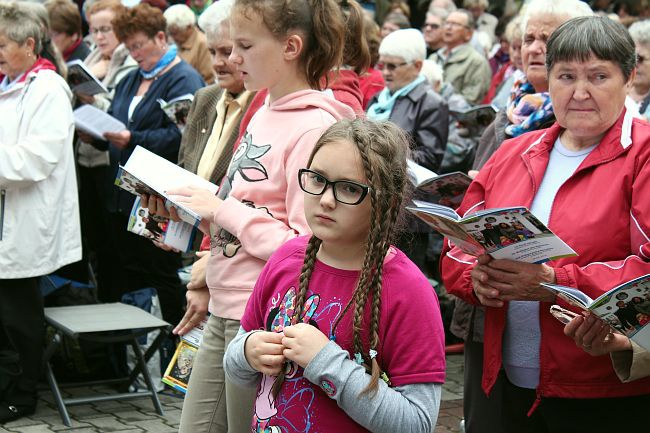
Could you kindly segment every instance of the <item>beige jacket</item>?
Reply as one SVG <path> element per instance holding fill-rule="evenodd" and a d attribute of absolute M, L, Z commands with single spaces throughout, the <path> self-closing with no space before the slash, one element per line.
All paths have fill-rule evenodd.
<path fill-rule="evenodd" d="M 621 381 L 625 383 L 635 380 L 650 376 L 650 353 L 638 345 L 632 340 L 632 350 L 616 352 L 610 354 L 615 372 Z"/>

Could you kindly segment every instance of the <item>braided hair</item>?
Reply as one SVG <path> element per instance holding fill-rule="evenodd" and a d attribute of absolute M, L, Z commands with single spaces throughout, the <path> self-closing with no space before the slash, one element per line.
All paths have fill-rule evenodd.
<path fill-rule="evenodd" d="M 406 161 L 409 150 L 408 139 L 400 128 L 389 122 L 376 122 L 364 119 L 342 120 L 331 126 L 320 138 L 311 154 L 308 164 L 310 166 L 315 155 L 321 148 L 329 143 L 345 140 L 355 145 L 358 150 L 368 184 L 370 188 L 369 195 L 371 202 L 371 222 L 366 241 L 365 255 L 361 272 L 355 289 L 349 301 L 334 323 L 332 335 L 334 335 L 341 320 L 348 312 L 352 312 L 352 340 L 354 352 L 361 354 L 364 366 L 371 375 L 371 381 L 361 394 L 369 393 L 374 396 L 378 388 L 378 381 L 382 371 L 376 357 L 368 355 L 371 350 L 377 351 L 379 344 L 379 323 L 380 319 L 383 264 L 395 233 L 405 191 L 407 187 L 407 178 Z M 299 281 L 299 291 L 292 323 L 296 323 L 303 312 L 309 284 L 321 240 L 313 235 L 308 243 Z M 273 391 L 276 396 L 285 377 L 281 374 L 276 381 Z M 370 323 L 364 323 L 364 311 L 370 307 Z M 368 328 L 369 341 L 362 341 L 362 330 Z"/>

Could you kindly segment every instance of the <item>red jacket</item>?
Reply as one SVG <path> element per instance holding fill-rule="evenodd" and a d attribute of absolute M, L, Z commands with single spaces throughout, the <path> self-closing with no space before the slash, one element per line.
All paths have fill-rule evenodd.
<path fill-rule="evenodd" d="M 549 218 L 549 228 L 574 249 L 580 255 L 548 262 L 554 269 L 558 284 L 575 287 L 594 298 L 617 285 L 650 272 L 650 124 L 628 115 L 624 111 L 599 144 L 557 192 Z M 592 357 L 576 346 L 573 340 L 563 335 L 563 325 L 548 312 L 551 303 L 540 302 L 541 345 L 540 350 L 540 379 L 537 391 L 538 397 L 595 398 L 630 396 L 650 393 L 650 378 L 623 384 L 616 376 L 609 356 Z M 458 211 L 461 215 L 485 208 L 523 205 L 529 208 L 543 178 L 554 143 L 562 128 L 556 123 L 547 129 L 531 132 L 505 142 L 481 170 L 469 189 Z M 499 308 L 486 308 L 484 357 L 482 386 L 486 393 L 490 391 L 502 366 L 502 338 L 506 322 L 506 306 Z M 441 269 L 444 283 L 449 292 L 473 304 L 479 303 L 473 293 L 470 274 L 475 261 L 445 240 Z M 557 303 L 568 309 L 577 310 L 558 299 Z"/>

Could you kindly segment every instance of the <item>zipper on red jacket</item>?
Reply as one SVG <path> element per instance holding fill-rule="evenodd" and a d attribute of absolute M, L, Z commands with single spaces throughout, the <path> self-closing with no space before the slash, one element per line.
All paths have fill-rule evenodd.
<path fill-rule="evenodd" d="M 532 406 L 529 410 L 527 414 L 528 417 L 530 417 L 537 408 L 541 402 L 541 393 L 538 388 L 536 391 L 536 398 Z"/>
<path fill-rule="evenodd" d="M 2 232 L 4 231 L 5 221 L 5 196 L 7 195 L 7 191 L 3 189 L 0 189 L 0 242 L 2 239 Z"/>
<path fill-rule="evenodd" d="M 4 214 L 6 192 L 6 190 L 2 189 L 0 189 L 0 190 L 0 242 L 3 238 Z"/>

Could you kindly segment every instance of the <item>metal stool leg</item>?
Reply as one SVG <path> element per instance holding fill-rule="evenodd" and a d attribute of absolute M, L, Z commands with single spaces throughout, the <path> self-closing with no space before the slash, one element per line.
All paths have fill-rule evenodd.
<path fill-rule="evenodd" d="M 164 415 L 163 409 L 158 396 L 154 385 L 148 370 L 144 356 L 141 348 L 138 343 L 136 339 L 131 339 L 131 345 L 138 359 L 138 364 L 144 377 L 146 383 L 151 393 L 153 403 L 156 410 L 159 415 Z"/>
<path fill-rule="evenodd" d="M 70 417 L 66 407 L 55 377 L 50 364 L 48 360 L 45 365 L 46 372 L 46 376 L 55 400 L 59 412 L 63 422 L 67 427 L 72 427 L 72 425 Z"/>

